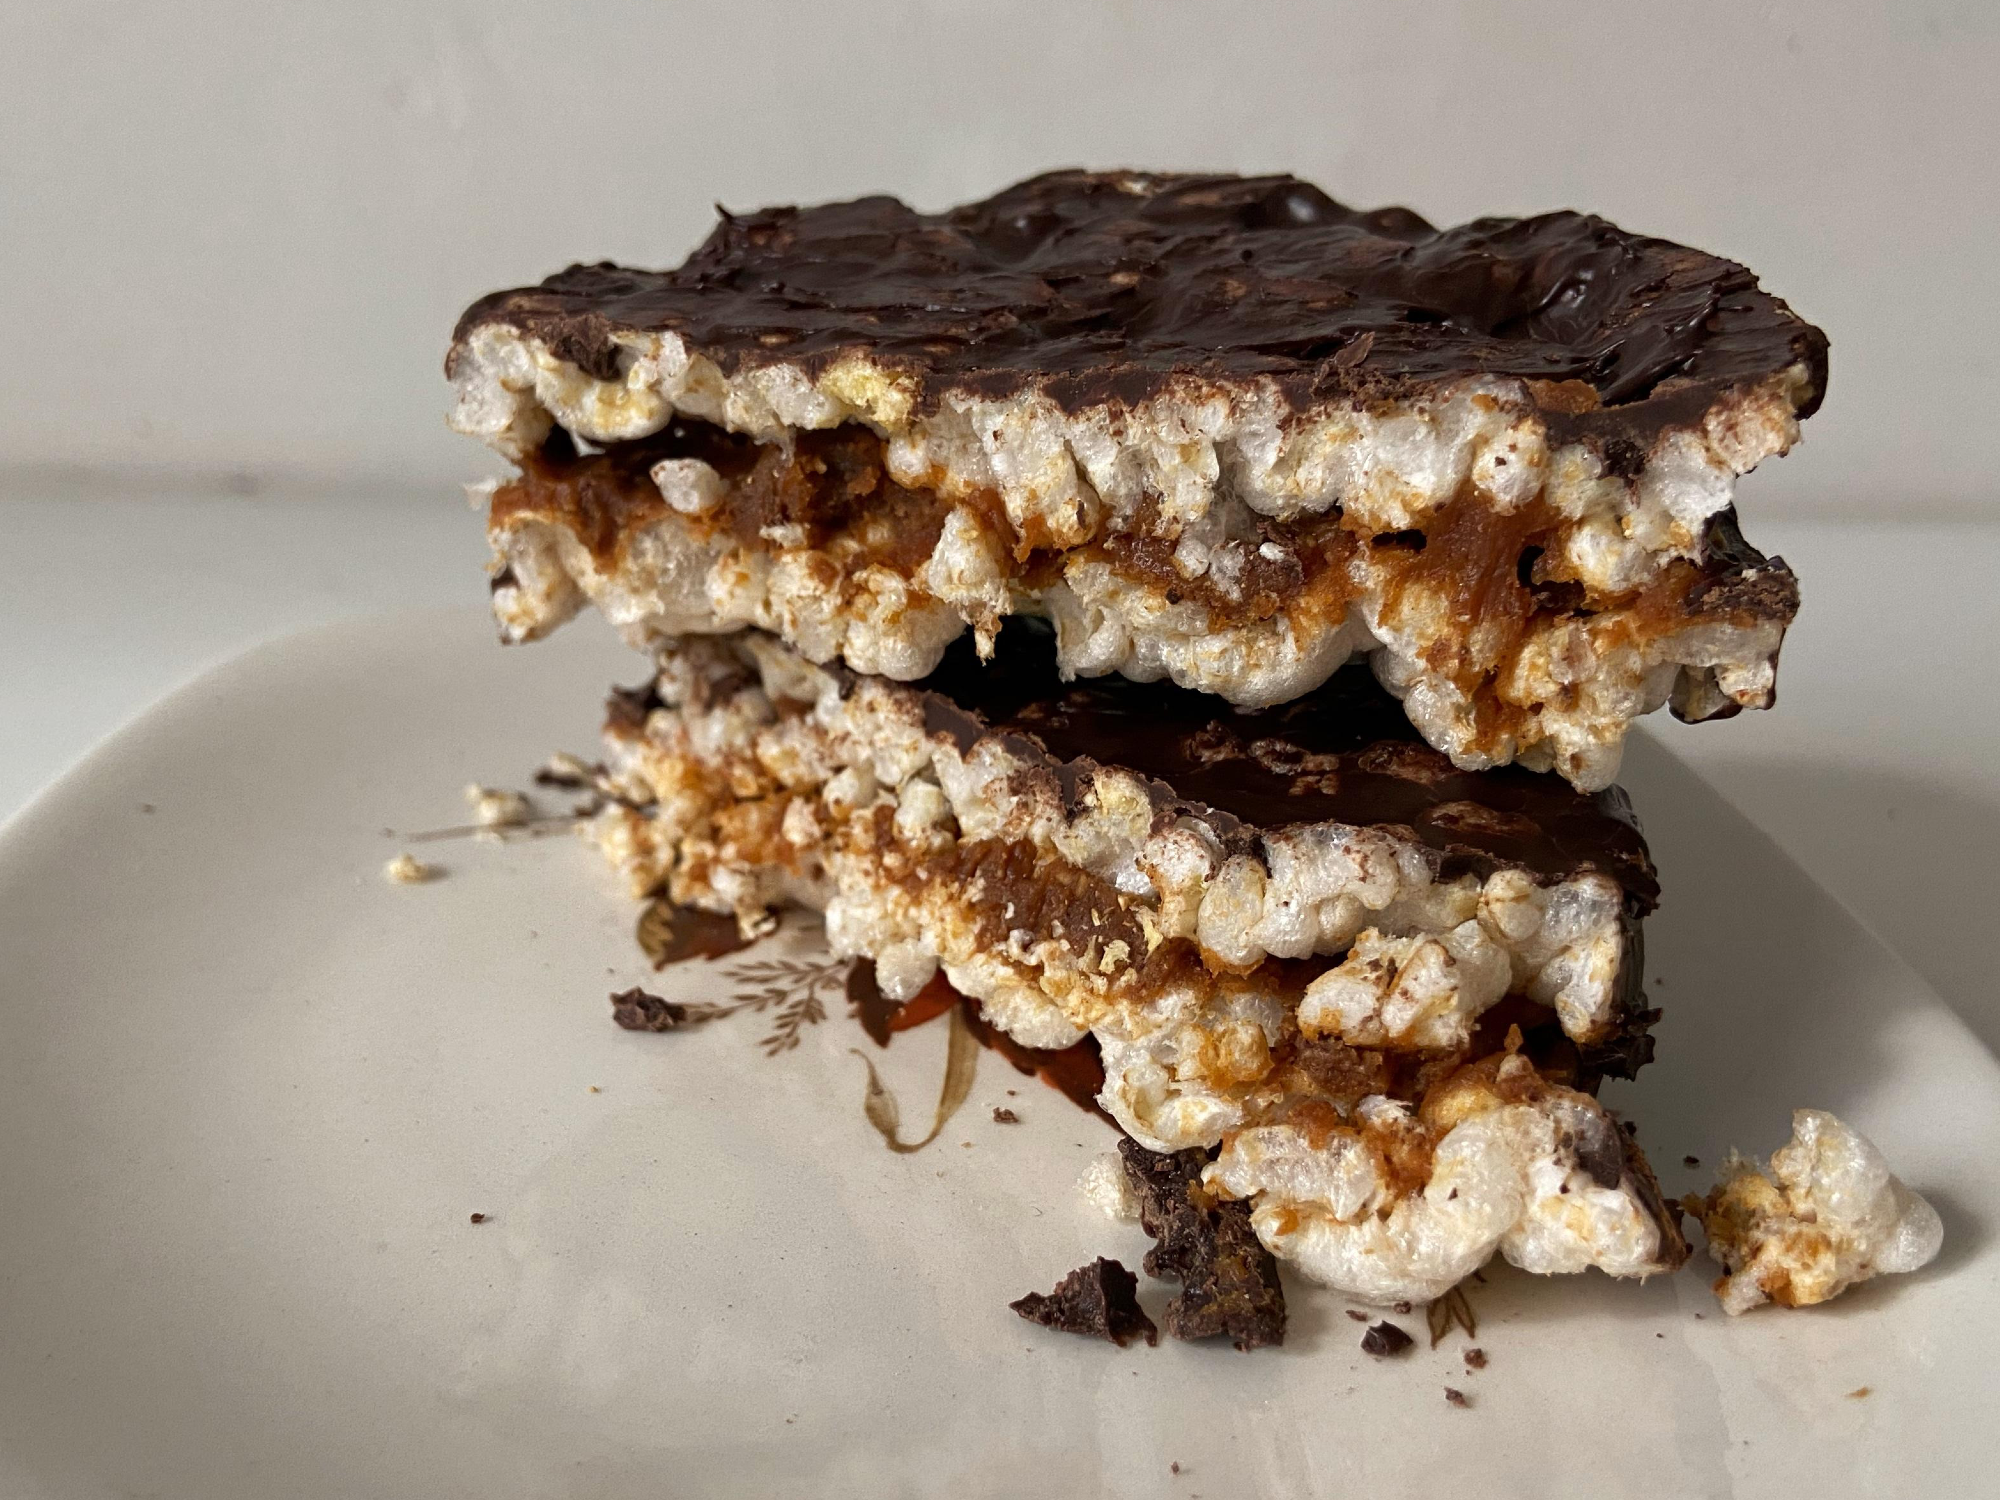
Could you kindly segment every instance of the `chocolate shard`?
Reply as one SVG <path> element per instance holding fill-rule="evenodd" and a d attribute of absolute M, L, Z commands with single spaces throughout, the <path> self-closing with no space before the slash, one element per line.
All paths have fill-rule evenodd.
<path fill-rule="evenodd" d="M 1376 1357 L 1387 1357 L 1403 1353 L 1413 1346 L 1414 1340 L 1410 1335 L 1397 1325 L 1384 1321 L 1370 1326 L 1364 1334 L 1360 1345 L 1365 1352 Z"/>
<path fill-rule="evenodd" d="M 618 1026 L 628 1030 L 650 1032 L 664 1032 L 678 1029 L 688 1023 L 688 1008 L 635 986 L 625 991 L 612 993 L 610 997 L 613 1019 Z"/>
<path fill-rule="evenodd" d="M 1055 1330 L 1103 1338 L 1123 1347 L 1140 1337 L 1149 1345 L 1157 1345 L 1158 1330 L 1136 1299 L 1137 1277 L 1117 1261 L 1101 1257 L 1065 1276 L 1049 1294 L 1031 1293 L 1008 1305 L 1024 1319 Z"/>
<path fill-rule="evenodd" d="M 1125 1137 L 1119 1145 L 1127 1176 L 1140 1200 L 1142 1228 L 1157 1241 L 1143 1262 L 1148 1275 L 1182 1282 L 1183 1290 L 1166 1307 L 1163 1321 L 1170 1336 L 1191 1341 L 1227 1336 L 1239 1350 L 1282 1344 L 1286 1318 L 1284 1295 L 1275 1260 L 1254 1234 L 1248 1204 L 1215 1198 L 1200 1183 L 1209 1155 L 1197 1149 L 1162 1156 Z"/>
<path fill-rule="evenodd" d="M 1142 1265 L 1147 1274 L 1159 1279 L 1185 1282 L 1194 1273 L 1201 1257 L 1205 1226 L 1203 1213 L 1195 1205 L 1189 1190 L 1196 1189 L 1208 1155 L 1196 1149 L 1172 1154 L 1153 1153 L 1127 1137 L 1118 1143 L 1128 1181 L 1139 1198 L 1141 1227 L 1156 1243 L 1146 1254 Z"/>

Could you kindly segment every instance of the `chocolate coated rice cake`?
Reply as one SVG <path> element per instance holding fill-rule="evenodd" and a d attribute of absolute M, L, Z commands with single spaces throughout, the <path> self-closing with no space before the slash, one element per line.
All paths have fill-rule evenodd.
<path fill-rule="evenodd" d="M 1053 619 L 1063 671 L 1177 681 L 1255 707 L 1301 696 L 1362 651 L 1429 741 L 1469 770 L 1517 760 L 1593 788 L 1610 784 L 1629 720 L 1668 701 L 1690 719 L 1768 705 L 1796 583 L 1742 540 L 1731 505 L 1735 477 L 1791 443 L 1825 387 L 1825 339 L 1735 264 L 1569 212 L 1436 229 L 1405 209 L 1355 211 L 1292 179 L 1053 173 L 937 216 L 882 198 L 729 217 L 685 265 L 667 273 L 588 265 L 476 303 L 461 320 L 448 366 L 460 393 L 454 423 L 523 465 L 492 499 L 497 614 L 511 639 L 533 638 L 593 601 L 638 643 L 752 625 L 778 633 L 809 658 L 908 681 L 928 674 L 962 631 L 986 647 L 1013 613 Z"/>
<path fill-rule="evenodd" d="M 591 831 L 636 891 L 734 915 L 751 929 L 786 901 L 822 909 L 834 951 L 871 958 L 883 993 L 907 999 L 941 972 L 1019 1043 L 1057 1049 L 1094 1037 L 1106 1071 L 1100 1104 L 1151 1151 L 1220 1148 L 1210 1185 L 1253 1204 L 1253 1223 L 1270 1250 L 1354 1294 L 1389 1301 L 1438 1295 L 1497 1249 L 1533 1269 L 1649 1274 L 1685 1253 L 1641 1159 L 1590 1094 L 1603 1074 L 1629 1074 L 1651 1051 L 1639 979 L 1638 925 L 1658 894 L 1643 841 L 1620 792 L 1589 795 L 1523 770 L 1466 774 L 1424 744 L 1366 674 L 1347 674 L 1298 705 L 1246 714 L 1185 690 L 1115 680 L 1060 684 L 1048 631 L 1015 623 L 983 666 L 962 642 L 933 677 L 913 685 L 812 664 L 773 636 L 686 637 L 665 643 L 653 685 L 613 699 L 605 807 Z"/>

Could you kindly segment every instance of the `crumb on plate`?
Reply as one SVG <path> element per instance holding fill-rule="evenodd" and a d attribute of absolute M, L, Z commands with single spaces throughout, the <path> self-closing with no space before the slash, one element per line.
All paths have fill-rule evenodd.
<path fill-rule="evenodd" d="M 443 873 L 441 867 L 423 862 L 404 851 L 386 862 L 383 870 L 384 878 L 393 884 L 408 885 L 426 883 L 439 878 Z"/>

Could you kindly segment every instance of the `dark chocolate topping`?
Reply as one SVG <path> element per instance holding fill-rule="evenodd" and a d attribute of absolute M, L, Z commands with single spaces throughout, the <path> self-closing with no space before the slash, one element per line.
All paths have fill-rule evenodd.
<path fill-rule="evenodd" d="M 1341 397 L 1406 398 L 1461 376 L 1484 374 L 1565 385 L 1542 402 L 1551 427 L 1636 462 L 1660 427 L 1690 424 L 1723 394 L 1803 363 L 1810 383 L 1801 414 L 1816 406 L 1825 381 L 1826 340 L 1737 264 L 1574 212 L 1482 219 L 1442 231 L 1403 207 L 1355 211 L 1296 178 L 1058 171 L 940 214 L 921 215 L 891 196 L 729 215 L 682 267 L 666 272 L 577 264 L 536 286 L 488 295 L 463 314 L 454 342 L 485 323 L 514 326 L 599 378 L 619 374 L 618 333 L 677 332 L 729 373 L 785 361 L 816 371 L 855 352 L 910 375 L 927 405 L 949 390 L 997 397 L 1040 388 L 1066 409 L 1143 401 L 1180 377 L 1224 381 L 1272 377 L 1296 410 Z"/>
<path fill-rule="evenodd" d="M 1165 683 L 1143 684 L 1115 676 L 1059 683 L 1049 627 L 1039 621 L 1015 617 L 1000 631 L 992 661 L 979 663 L 967 638 L 954 643 L 937 671 L 917 685 L 927 691 L 927 730 L 955 735 L 964 749 L 985 733 L 1031 737 L 1055 759 L 1067 793 L 1091 763 L 1120 767 L 1162 783 L 1176 796 L 1264 829 L 1305 822 L 1402 825 L 1440 854 L 1447 873 L 1517 867 L 1555 879 L 1593 868 L 1617 880 L 1643 913 L 1657 903 L 1658 885 L 1637 821 L 1621 788 L 1584 795 L 1556 776 L 1513 767 L 1464 772 L 1420 739 L 1397 702 L 1362 664 L 1350 665 L 1303 698 L 1268 710 L 1234 711 L 1214 697 Z"/>

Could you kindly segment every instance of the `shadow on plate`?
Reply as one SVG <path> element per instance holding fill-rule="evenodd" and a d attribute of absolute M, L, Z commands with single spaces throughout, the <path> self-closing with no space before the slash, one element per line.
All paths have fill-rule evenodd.
<path fill-rule="evenodd" d="M 1607 1085 L 1605 1101 L 1638 1121 L 1640 1138 L 1670 1194 L 1709 1185 L 1714 1165 L 1731 1146 L 1763 1155 L 1788 1139 L 1790 1110 L 1803 1104 L 1866 1117 L 1905 1042 L 1903 1031 L 1939 1020 L 1918 977 L 1879 944 L 1858 942 L 1848 913 L 1745 817 L 1703 790 L 1695 775 L 1645 736 L 1634 736 L 1625 777 L 1660 869 L 1665 896 L 1647 926 L 1649 994 L 1664 1013 L 1655 1030 L 1659 1056 L 1636 1083 Z M 1687 1153 L 1700 1157 L 1704 1167 L 1694 1176 L 1679 1165 Z"/>
<path fill-rule="evenodd" d="M 2000 848 L 2000 805 L 1962 790 L 1879 768 L 1839 766 L 1808 761 L 1775 764 L 1719 761 L 1705 767 L 1715 784 L 1815 865 L 1839 871 L 1840 893 L 1876 932 L 1912 964 L 1994 1052 L 2000 1055 L 2000 1003 L 1996 1003 L 1994 976 L 2000 973 L 2000 924 L 1992 920 L 1990 890 L 1994 851 Z"/>

